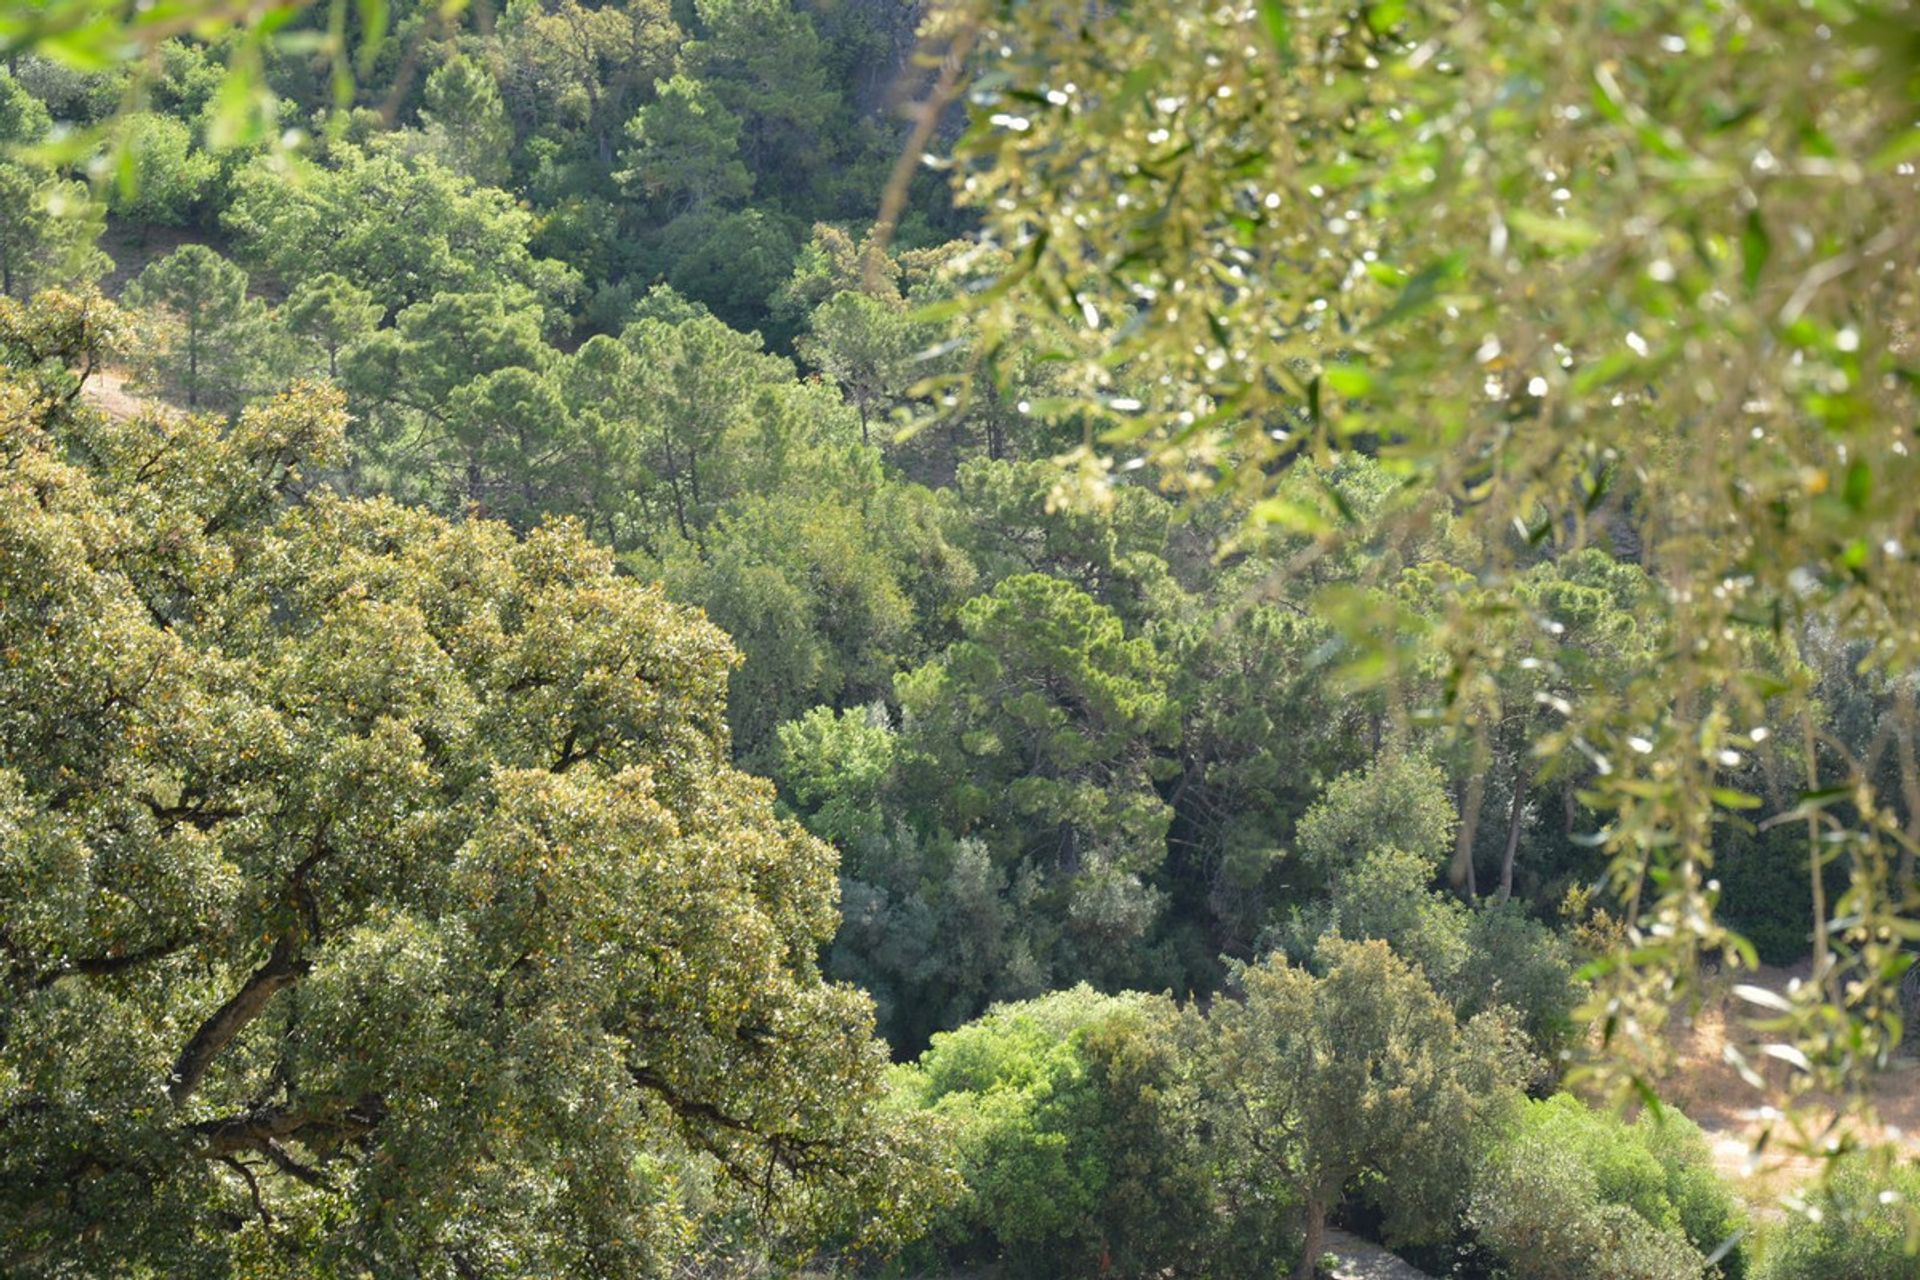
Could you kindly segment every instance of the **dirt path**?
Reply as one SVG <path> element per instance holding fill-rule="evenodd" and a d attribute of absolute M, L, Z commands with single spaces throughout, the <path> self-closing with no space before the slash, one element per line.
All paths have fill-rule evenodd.
<path fill-rule="evenodd" d="M 154 406 L 154 402 L 132 394 L 127 387 L 127 375 L 122 371 L 110 368 L 99 368 L 89 377 L 82 389 L 82 398 L 89 404 L 114 419 L 129 419 Z"/>
<path fill-rule="evenodd" d="M 1340 1259 L 1340 1264 L 1333 1274 L 1336 1280 L 1432 1280 L 1428 1276 L 1381 1247 L 1336 1228 L 1328 1228 L 1326 1235 L 1326 1249 Z"/>
<path fill-rule="evenodd" d="M 1819 1173 L 1819 1162 L 1803 1156 L 1768 1152 L 1755 1159 L 1753 1145 L 1768 1126 L 1767 1098 L 1744 1081 L 1722 1055 L 1729 1041 L 1745 1039 L 1737 1020 L 1746 1007 L 1728 992 L 1706 1002 L 1690 1020 L 1677 1022 L 1672 1031 L 1679 1057 L 1662 1093 L 1706 1132 L 1718 1170 L 1741 1189 L 1751 1204 L 1763 1210 Z M 1876 1079 L 1870 1093 L 1880 1124 L 1867 1136 L 1897 1142 L 1911 1156 L 1920 1157 L 1920 1061 L 1904 1055 Z M 1790 969 L 1763 966 L 1757 973 L 1741 973 L 1737 980 L 1780 993 L 1807 974 L 1804 966 Z M 1771 1085 L 1782 1083 L 1787 1067 L 1756 1058 Z"/>

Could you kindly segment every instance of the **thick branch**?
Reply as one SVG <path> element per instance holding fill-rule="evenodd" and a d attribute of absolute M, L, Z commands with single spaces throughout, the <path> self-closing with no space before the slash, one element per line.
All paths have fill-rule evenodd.
<path fill-rule="evenodd" d="M 296 1111 L 283 1106 L 264 1107 L 191 1125 L 191 1130 L 205 1142 L 207 1154 L 216 1158 L 244 1151 L 260 1151 L 284 1171 L 308 1181 L 323 1175 L 294 1161 L 279 1144 L 283 1140 L 297 1140 L 308 1146 L 336 1142 L 373 1131 L 385 1114 L 384 1104 L 378 1097 L 368 1097 L 343 1110 L 316 1112 Z"/>
<path fill-rule="evenodd" d="M 283 938 L 275 947 L 267 962 L 251 975 L 238 992 L 202 1023 L 175 1061 L 167 1093 L 175 1104 L 183 1103 L 195 1092 L 215 1059 L 238 1034 L 260 1014 L 273 995 L 302 976 L 310 966 L 295 956 L 290 942 Z"/>
<path fill-rule="evenodd" d="M 646 1068 L 629 1067 L 631 1080 L 658 1097 L 681 1121 L 707 1125 L 765 1144 L 770 1161 L 792 1174 L 830 1170 L 835 1166 L 826 1153 L 832 1144 L 821 1139 L 795 1134 L 764 1130 L 711 1102 L 685 1096 L 658 1074 Z M 736 1164 L 725 1151 L 718 1150 L 710 1143 L 703 1142 L 710 1154 L 717 1156 L 731 1174 L 755 1185 L 762 1183 Z"/>
<path fill-rule="evenodd" d="M 42 989 L 68 976 L 107 976 L 178 952 L 186 945 L 185 941 L 170 941 L 135 952 L 114 956 L 86 957 L 68 960 L 39 974 L 33 981 L 34 989 Z"/>

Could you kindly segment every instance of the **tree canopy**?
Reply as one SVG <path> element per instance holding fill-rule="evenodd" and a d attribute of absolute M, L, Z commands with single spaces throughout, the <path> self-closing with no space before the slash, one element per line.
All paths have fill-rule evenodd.
<path fill-rule="evenodd" d="M 0 313 L 6 360 L 0 602 L 0 921 L 0 1103 L 9 1136 L 0 1155 L 1 1245 L 11 1275 L 56 1275 L 68 1269 L 357 1274 L 389 1263 L 454 1275 L 502 1253 L 544 1272 L 650 1273 L 679 1250 L 704 1207 L 694 1186 L 731 1182 L 744 1203 L 802 1220 L 876 1202 L 853 1188 L 883 1178 L 896 1205 L 913 1197 L 872 1109 L 884 1060 L 864 994 L 821 980 L 814 956 L 835 926 L 832 851 L 771 811 L 769 788 L 730 767 L 723 710 L 734 653 L 721 633 L 647 587 L 614 576 L 610 555 L 563 522 L 520 539 L 503 526 L 340 497 L 309 477 L 338 459 L 344 423 L 338 395 L 308 384 L 235 420 L 163 413 L 113 421 L 54 395 L 114 316 L 57 296 Z M 49 366 L 48 332 L 67 343 Z"/>

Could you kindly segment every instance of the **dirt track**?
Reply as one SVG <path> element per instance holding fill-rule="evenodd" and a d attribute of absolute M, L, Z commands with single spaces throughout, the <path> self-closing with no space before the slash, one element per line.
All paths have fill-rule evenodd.
<path fill-rule="evenodd" d="M 1741 1078 L 1722 1054 L 1730 1039 L 1729 1018 L 1737 1018 L 1746 1007 L 1727 991 L 1706 1002 L 1691 1020 L 1677 1019 L 1673 1034 L 1679 1058 L 1662 1094 L 1706 1131 L 1719 1172 L 1736 1183 L 1756 1207 L 1764 1206 L 1817 1174 L 1819 1161 L 1803 1156 L 1766 1151 L 1756 1159 L 1752 1148 L 1769 1124 L 1763 1110 L 1769 1100 Z M 1875 1080 L 1870 1096 L 1880 1124 L 1863 1136 L 1896 1142 L 1912 1157 L 1920 1158 L 1920 1060 L 1904 1055 Z M 1804 966 L 1789 970 L 1764 965 L 1757 973 L 1739 974 L 1736 980 L 1783 994 L 1792 982 L 1807 975 Z M 1770 1084 L 1780 1084 L 1789 1069 L 1782 1063 L 1769 1063 L 1764 1072 Z M 1735 979 L 1727 978 L 1718 987 L 1730 988 Z"/>
<path fill-rule="evenodd" d="M 128 392 L 126 375 L 119 370 L 104 368 L 96 371 L 87 381 L 82 390 L 82 398 L 91 405 L 111 417 L 118 419 L 132 418 L 156 403 Z"/>

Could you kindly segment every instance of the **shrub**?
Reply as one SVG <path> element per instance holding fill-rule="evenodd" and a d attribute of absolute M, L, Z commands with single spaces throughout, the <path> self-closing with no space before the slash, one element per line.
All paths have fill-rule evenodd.
<path fill-rule="evenodd" d="M 1512 1280 L 1699 1280 L 1704 1261 L 1675 1228 L 1656 1226 L 1626 1206 L 1603 1201 L 1599 1177 L 1577 1151 L 1556 1144 L 1546 1133 L 1532 1132 L 1502 1147 L 1477 1179 L 1468 1219 L 1481 1238 L 1505 1263 Z"/>
<path fill-rule="evenodd" d="M 1196 1259 L 1212 1218 L 1201 1169 L 1180 1013 L 1168 998 L 1134 993 L 1105 997 L 1084 985 L 1023 1003 L 997 1006 L 977 1022 L 934 1037 L 931 1049 L 901 1075 L 909 1096 L 950 1123 L 966 1192 L 943 1225 L 945 1238 L 964 1253 L 995 1255 L 1013 1274 L 1153 1277 Z"/>
<path fill-rule="evenodd" d="M 1920 1272 L 1920 1260 L 1906 1252 L 1908 1216 L 1920 1202 L 1920 1168 L 1905 1167 L 1886 1179 L 1861 1163 L 1849 1163 L 1836 1171 L 1818 1220 L 1799 1215 L 1770 1242 L 1754 1269 L 1755 1280 L 1910 1280 Z M 1891 1200 L 1881 1200 L 1884 1192 L 1893 1192 Z"/>
<path fill-rule="evenodd" d="M 1707 1257 L 1741 1232 L 1745 1217 L 1733 1196 L 1712 1171 L 1708 1148 L 1698 1128 L 1673 1108 L 1629 1123 L 1564 1094 L 1527 1105 L 1480 1171 L 1469 1216 L 1482 1241 L 1503 1257 L 1516 1280 L 1577 1280 L 1587 1277 L 1702 1275 Z M 1719 1273 L 1733 1280 L 1747 1273 L 1745 1252 L 1736 1244 L 1721 1260 Z"/>

